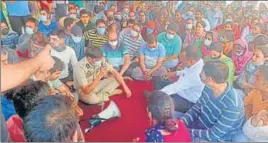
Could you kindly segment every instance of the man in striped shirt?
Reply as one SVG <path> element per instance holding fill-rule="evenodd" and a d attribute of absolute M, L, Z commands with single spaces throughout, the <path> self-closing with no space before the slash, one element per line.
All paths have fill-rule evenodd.
<path fill-rule="evenodd" d="M 108 37 L 106 35 L 106 28 L 105 21 L 102 19 L 98 19 L 96 22 L 96 29 L 90 30 L 84 33 L 84 35 L 86 42 L 86 47 L 90 44 L 91 46 L 99 48 L 105 44 L 107 41 L 108 43 Z"/>
<path fill-rule="evenodd" d="M 189 111 L 185 113 L 181 119 L 187 126 L 192 137 L 193 141 L 205 141 L 219 142 L 232 141 L 232 138 L 236 132 L 240 131 L 245 119 L 245 115 L 243 102 L 240 96 L 236 94 L 232 86 L 227 82 L 228 74 L 228 66 L 224 63 L 220 61 L 210 61 L 204 64 L 203 70 L 200 75 L 202 82 L 206 85 L 199 100 L 197 102 Z"/>
<path fill-rule="evenodd" d="M 135 23 L 129 33 L 125 33 L 121 35 L 120 34 L 119 41 L 122 43 L 127 47 L 129 55 L 130 55 L 131 59 L 132 60 L 133 60 L 137 57 L 138 53 L 139 50 L 142 43 L 144 43 L 144 41 L 141 35 L 141 25 L 139 23 Z"/>

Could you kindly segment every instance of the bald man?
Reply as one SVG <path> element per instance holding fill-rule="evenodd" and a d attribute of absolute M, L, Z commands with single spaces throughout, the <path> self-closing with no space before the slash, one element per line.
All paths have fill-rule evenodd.
<path fill-rule="evenodd" d="M 129 68 L 131 63 L 130 56 L 126 47 L 123 43 L 119 43 L 118 37 L 116 32 L 114 29 L 110 29 L 108 33 L 108 42 L 104 44 L 101 48 L 102 51 L 104 56 L 107 60 L 120 74 L 120 75 L 129 77 L 132 73 L 132 69 L 130 68 Z"/>

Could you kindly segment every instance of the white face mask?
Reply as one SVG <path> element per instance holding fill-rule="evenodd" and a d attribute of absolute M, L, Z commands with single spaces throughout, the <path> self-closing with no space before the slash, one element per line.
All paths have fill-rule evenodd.
<path fill-rule="evenodd" d="M 207 38 L 204 42 L 204 45 L 209 46 L 211 45 L 212 41 L 211 40 L 207 40 Z"/>
<path fill-rule="evenodd" d="M 186 28 L 188 29 L 192 29 L 193 28 L 193 24 L 186 24 Z"/>
<path fill-rule="evenodd" d="M 115 41 L 109 41 L 109 44 L 113 45 L 111 46 L 116 46 L 118 42 L 117 40 Z"/>
<path fill-rule="evenodd" d="M 102 60 L 98 61 L 95 61 L 95 64 L 93 65 L 100 67 L 102 66 Z"/>
<path fill-rule="evenodd" d="M 138 36 L 138 33 L 136 31 L 132 30 L 131 31 L 131 36 L 136 37 Z"/>

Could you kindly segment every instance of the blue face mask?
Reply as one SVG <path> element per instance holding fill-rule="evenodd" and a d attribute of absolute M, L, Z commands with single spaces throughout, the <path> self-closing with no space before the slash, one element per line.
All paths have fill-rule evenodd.
<path fill-rule="evenodd" d="M 259 63 L 252 64 L 254 63 L 251 64 L 256 67 L 260 67 L 260 66 L 264 65 L 264 62 L 261 62 Z"/>
<path fill-rule="evenodd" d="M 149 34 L 153 33 L 153 29 L 149 28 L 147 28 L 147 34 Z"/>
<path fill-rule="evenodd" d="M 31 35 L 35 32 L 34 31 L 32 28 L 26 27 L 25 32 L 27 33 L 25 34 Z"/>
<path fill-rule="evenodd" d="M 248 14 L 244 14 L 244 17 L 248 17 L 250 15 Z"/>
<path fill-rule="evenodd" d="M 220 42 L 225 42 L 225 41 L 224 37 L 220 37 Z"/>
<path fill-rule="evenodd" d="M 105 28 L 98 28 L 97 26 L 97 33 L 100 35 L 104 35 L 105 31 Z"/>
<path fill-rule="evenodd" d="M 81 42 L 82 38 L 83 37 L 80 37 L 72 36 L 73 41 L 76 43 L 77 43 Z"/>
<path fill-rule="evenodd" d="M 42 15 L 41 14 L 40 19 L 42 22 L 46 22 L 47 21 L 47 17 Z"/>

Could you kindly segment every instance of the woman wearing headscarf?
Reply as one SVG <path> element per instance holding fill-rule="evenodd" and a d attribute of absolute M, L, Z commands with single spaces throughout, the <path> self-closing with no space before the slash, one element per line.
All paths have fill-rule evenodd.
<path fill-rule="evenodd" d="M 244 69 L 248 62 L 251 58 L 253 56 L 253 52 L 249 50 L 247 42 L 243 39 L 237 39 L 239 40 L 235 40 L 234 43 L 232 55 L 232 60 L 234 61 L 235 69 L 235 75 L 237 75 L 241 73 Z"/>
<path fill-rule="evenodd" d="M 151 127 L 145 131 L 145 133 L 138 138 L 137 138 L 132 141 L 147 142 L 191 142 L 191 138 L 189 133 L 183 122 L 179 120 L 177 120 L 173 117 L 174 111 L 174 104 L 170 96 L 161 91 L 155 91 L 150 95 L 149 96 L 147 102 L 147 108 L 148 116 L 150 121 Z"/>
<path fill-rule="evenodd" d="M 214 31 L 210 31 L 206 33 L 205 40 L 204 40 L 202 45 L 201 48 L 202 54 L 204 58 L 205 56 L 209 55 L 210 51 L 211 50 L 209 50 L 212 43 L 213 42 L 217 42 L 218 40 L 216 36 L 216 32 Z"/>

